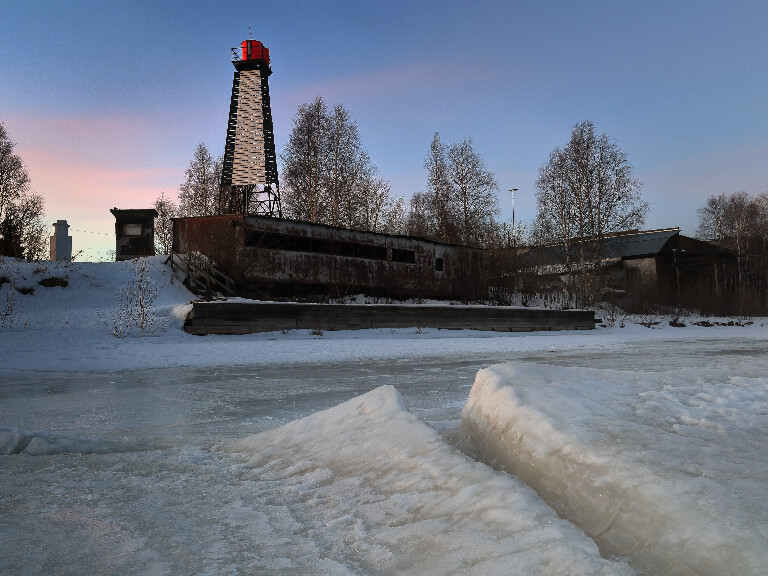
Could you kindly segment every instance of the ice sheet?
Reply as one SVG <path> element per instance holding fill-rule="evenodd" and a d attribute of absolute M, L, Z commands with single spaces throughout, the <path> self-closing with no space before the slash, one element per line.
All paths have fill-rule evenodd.
<path fill-rule="evenodd" d="M 102 452 L 107 450 L 106 446 L 102 443 L 94 440 L 56 435 L 46 431 L 23 431 L 16 428 L 0 426 L 0 455 L 24 454 L 31 455 Z"/>
<path fill-rule="evenodd" d="M 247 454 L 241 465 L 250 468 L 252 481 L 284 494 L 284 503 L 303 532 L 330 549 L 332 558 L 346 558 L 350 566 L 368 573 L 389 574 L 580 574 L 632 574 L 625 564 L 600 558 L 596 545 L 571 524 L 560 519 L 528 487 L 512 477 L 494 471 L 465 457 L 447 444 L 435 430 L 408 411 L 398 391 L 387 385 L 336 407 L 235 443 L 230 450 Z"/>
<path fill-rule="evenodd" d="M 466 449 L 488 462 L 513 472 L 535 488 L 562 516 L 575 522 L 596 540 L 604 553 L 629 556 L 634 566 L 649 574 L 756 575 L 768 574 L 768 442 L 768 384 L 765 360 L 747 365 L 739 376 L 718 368 L 645 372 L 516 364 L 494 366 L 479 372 L 462 415 L 460 434 Z"/>

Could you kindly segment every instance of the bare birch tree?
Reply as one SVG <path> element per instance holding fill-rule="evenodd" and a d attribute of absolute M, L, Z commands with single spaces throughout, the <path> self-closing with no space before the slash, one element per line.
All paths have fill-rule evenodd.
<path fill-rule="evenodd" d="M 699 225 L 696 233 L 699 238 L 710 241 L 722 242 L 725 236 L 725 211 L 728 200 L 725 192 L 718 195 L 713 195 L 708 198 L 704 206 L 698 209 Z"/>
<path fill-rule="evenodd" d="M 320 208 L 321 184 L 321 171 L 324 166 L 328 127 L 327 106 L 320 96 L 312 104 L 302 104 L 293 120 L 293 128 L 281 156 L 283 163 L 281 189 L 282 208 L 290 218 L 311 222 L 318 222 L 321 218 Z"/>
<path fill-rule="evenodd" d="M 435 133 L 424 162 L 427 173 L 427 190 L 412 196 L 408 227 L 411 234 L 423 236 L 441 242 L 461 243 L 476 246 L 488 246 L 493 240 L 499 208 L 496 192 L 498 187 L 493 173 L 487 170 L 480 156 L 473 148 L 471 139 L 465 139 L 458 143 L 444 145 L 440 139 L 439 134 Z"/>
<path fill-rule="evenodd" d="M 325 161 L 324 179 L 325 189 L 327 191 L 329 214 L 327 218 L 328 223 L 334 226 L 354 227 L 360 219 L 355 200 L 364 196 L 372 181 L 373 168 L 367 151 L 363 149 L 357 125 L 343 106 L 335 105 L 328 118 L 327 150 Z"/>
<path fill-rule="evenodd" d="M 541 167 L 536 185 L 539 223 L 554 235 L 554 240 L 564 242 L 574 238 L 590 239 L 592 246 L 592 257 L 599 259 L 601 255 L 601 243 L 606 234 L 632 229 L 641 226 L 644 222 L 648 207 L 640 196 L 641 182 L 632 176 L 632 170 L 626 154 L 606 134 L 596 135 L 594 126 L 589 120 L 574 126 L 569 143 L 563 149 L 557 148 L 552 152 L 548 161 Z"/>
<path fill-rule="evenodd" d="M 46 227 L 43 221 L 44 211 L 44 199 L 39 195 L 31 192 L 29 175 L 20 157 L 13 152 L 15 147 L 2 123 L 0 123 L 0 255 L 10 256 L 32 260 L 44 258 L 47 250 L 47 238 Z"/>
<path fill-rule="evenodd" d="M 378 231 L 388 230 L 396 226 L 390 220 L 404 219 L 396 211 L 402 208 L 402 203 L 392 199 L 388 183 L 376 175 L 376 169 L 362 143 L 358 127 L 346 109 L 338 103 L 331 111 L 319 96 L 313 103 L 300 106 L 294 121 L 294 127 L 281 156 L 283 164 L 281 185 L 283 210 L 289 218 L 342 227 Z"/>
<path fill-rule="evenodd" d="M 599 267 L 603 257 L 604 238 L 608 234 L 640 227 L 644 222 L 648 207 L 640 196 L 641 182 L 633 177 L 627 154 L 604 134 L 597 135 L 592 122 L 584 121 L 574 126 L 569 142 L 563 149 L 557 148 L 550 154 L 549 159 L 540 169 L 536 184 L 538 209 L 536 220 L 537 235 L 564 244 L 566 269 L 570 277 L 575 265 L 579 273 L 580 290 L 585 291 L 587 269 Z"/>
<path fill-rule="evenodd" d="M 439 241 L 446 242 L 456 241 L 456 206 L 454 200 L 454 190 L 449 173 L 446 147 L 441 141 L 438 133 L 436 132 L 430 145 L 429 151 L 424 161 L 424 166 L 427 170 L 428 174 L 427 195 L 430 201 L 425 204 L 425 222 L 429 236 Z"/>
<path fill-rule="evenodd" d="M 194 155 L 185 173 L 185 181 L 179 186 L 179 214 L 183 216 L 208 216 L 218 213 L 218 199 L 221 177 L 222 158 L 215 159 L 204 144 L 200 143 L 195 150 Z"/>
<path fill-rule="evenodd" d="M 550 154 L 549 161 L 539 169 L 539 177 L 536 183 L 538 210 L 534 226 L 533 235 L 536 244 L 548 244 L 562 241 L 565 249 L 565 262 L 566 270 L 570 273 L 572 266 L 572 259 L 570 247 L 571 240 L 579 235 L 576 231 L 578 210 L 574 204 L 567 175 L 567 158 L 561 149 L 557 149 Z"/>
<path fill-rule="evenodd" d="M 170 254 L 173 241 L 173 224 L 172 219 L 178 216 L 178 208 L 174 202 L 163 193 L 155 202 L 154 207 L 158 214 L 155 220 L 155 228 L 154 232 L 155 244 L 155 250 L 157 254 Z"/>
<path fill-rule="evenodd" d="M 483 246 L 488 244 L 494 231 L 495 219 L 500 211 L 496 191 L 498 187 L 494 174 L 486 169 L 480 156 L 473 148 L 471 139 L 465 139 L 459 143 L 448 146 L 448 170 L 454 193 L 454 198 L 458 214 L 458 226 L 461 242 L 466 245 Z"/>

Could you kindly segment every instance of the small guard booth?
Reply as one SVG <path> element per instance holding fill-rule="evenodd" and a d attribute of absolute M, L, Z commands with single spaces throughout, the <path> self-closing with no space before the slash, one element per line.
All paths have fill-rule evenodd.
<path fill-rule="evenodd" d="M 114 208 L 109 211 L 115 216 L 116 221 L 115 226 L 116 240 L 115 261 L 130 260 L 134 258 L 155 255 L 154 238 L 154 219 L 159 215 L 155 209 L 122 209 Z"/>

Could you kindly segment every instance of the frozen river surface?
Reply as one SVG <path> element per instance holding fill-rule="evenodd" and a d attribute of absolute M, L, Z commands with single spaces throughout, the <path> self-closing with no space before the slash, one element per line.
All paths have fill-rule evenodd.
<path fill-rule="evenodd" d="M 7 447 L 16 442 L 17 455 L 0 457 L 0 574 L 377 574 L 420 573 L 491 574 L 634 574 L 626 560 L 600 556 L 592 539 L 574 525 L 560 517 L 520 480 L 464 457 L 458 450 L 460 415 L 479 369 L 502 362 L 576 368 L 615 369 L 631 374 L 686 371 L 694 377 L 731 371 L 732 375 L 765 373 L 768 346 L 764 340 L 742 339 L 672 341 L 656 338 L 583 349 L 457 354 L 333 363 L 154 369 L 105 373 L 19 372 L 3 375 L 0 390 L 0 429 Z M 767 414 L 753 414 L 755 435 L 765 435 Z M 765 436 L 748 438 L 762 452 L 756 460 L 758 467 L 765 461 Z M 765 541 L 765 517 L 754 528 L 757 541 Z"/>

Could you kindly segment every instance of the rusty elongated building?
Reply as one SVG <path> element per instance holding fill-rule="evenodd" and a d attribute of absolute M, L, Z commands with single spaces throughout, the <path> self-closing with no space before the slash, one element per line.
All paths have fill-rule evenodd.
<path fill-rule="evenodd" d="M 178 252 L 201 252 L 233 279 L 239 295 L 255 298 L 318 296 L 338 297 L 362 293 L 374 296 L 397 298 L 453 299 L 467 301 L 487 298 L 488 274 L 487 251 L 466 246 L 443 244 L 415 237 L 384 234 L 260 216 L 235 214 L 174 219 L 174 250 Z"/>

